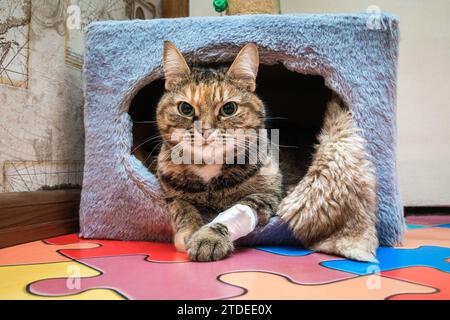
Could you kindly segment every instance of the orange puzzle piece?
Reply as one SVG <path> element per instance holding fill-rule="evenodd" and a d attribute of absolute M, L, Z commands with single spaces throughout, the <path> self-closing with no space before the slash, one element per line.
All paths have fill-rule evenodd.
<path fill-rule="evenodd" d="M 411 229 L 407 230 L 404 239 L 403 246 L 397 247 L 401 249 L 404 248 L 417 248 L 423 246 L 429 246 L 450 247 L 450 228 L 439 228 L 427 228 Z"/>
<path fill-rule="evenodd" d="M 64 250 L 64 251 L 76 249 L 90 249 L 100 247 L 100 245 L 95 243 L 89 242 L 54 245 L 45 244 L 42 240 L 29 243 L 23 244 L 7 248 L 0 249 L 0 265 L 18 265 L 33 264 L 57 262 L 62 262 L 71 261 L 71 259 L 59 253 L 59 251 Z"/>
<path fill-rule="evenodd" d="M 325 285 L 304 285 L 293 283 L 286 278 L 275 274 L 260 272 L 240 272 L 226 274 L 221 276 L 219 280 L 248 290 L 245 294 L 231 299 L 256 300 L 282 299 L 289 300 L 344 300 L 348 299 L 353 300 L 374 300 L 385 299 L 391 296 L 403 293 L 426 294 L 435 292 L 434 288 L 376 275 L 361 276 L 354 278 L 333 282 Z"/>

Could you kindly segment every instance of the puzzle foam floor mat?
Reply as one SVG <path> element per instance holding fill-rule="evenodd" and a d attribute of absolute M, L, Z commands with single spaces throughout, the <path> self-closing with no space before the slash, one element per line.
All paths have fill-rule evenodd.
<path fill-rule="evenodd" d="M 0 250 L 0 299 L 223 299 L 382 299 L 397 300 L 420 299 L 450 299 L 450 216 L 413 216 L 408 219 L 408 228 L 403 246 L 395 248 L 381 247 L 377 253 L 378 263 L 361 263 L 294 247 L 278 246 L 238 249 L 233 256 L 222 261 L 207 263 L 190 263 L 185 254 L 176 252 L 172 244 L 102 240 L 84 240 L 73 234 L 37 241 Z"/>

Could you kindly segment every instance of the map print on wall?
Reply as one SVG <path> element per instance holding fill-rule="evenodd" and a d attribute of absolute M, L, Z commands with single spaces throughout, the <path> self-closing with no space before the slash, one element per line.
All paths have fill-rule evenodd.
<path fill-rule="evenodd" d="M 13 161 L 5 161 L 2 168 L 3 174 L 3 188 L 2 192 L 28 192 L 42 190 L 45 188 L 48 190 L 52 188 L 62 188 L 66 189 L 75 188 L 81 188 L 83 173 L 83 161 L 24 161 L 17 160 Z"/>
<path fill-rule="evenodd" d="M 29 46 L 29 33 L 31 10 L 31 0 L 0 0 L 0 84 L 3 84 L 15 87 L 28 88 L 28 68 Z"/>
<path fill-rule="evenodd" d="M 79 12 L 73 11 L 69 13 L 72 15 L 80 14 L 80 28 L 66 28 L 66 63 L 81 69 L 83 64 L 84 50 L 84 33 L 86 28 L 91 22 L 105 20 L 123 20 L 127 19 L 126 12 L 126 1 L 122 0 L 103 0 L 99 1 L 85 0 L 66 0 L 68 3 L 68 7 L 79 8 Z"/>
<path fill-rule="evenodd" d="M 57 31 L 60 36 L 64 36 L 65 29 L 66 9 L 65 0 L 33 0 L 32 11 L 32 20 L 42 27 L 47 28 L 51 28 Z"/>

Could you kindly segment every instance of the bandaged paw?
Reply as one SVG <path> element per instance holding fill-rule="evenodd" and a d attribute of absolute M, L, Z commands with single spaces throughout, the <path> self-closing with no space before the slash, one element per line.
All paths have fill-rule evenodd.
<path fill-rule="evenodd" d="M 219 214 L 209 225 L 219 223 L 226 226 L 228 230 L 229 236 L 231 241 L 234 241 L 251 233 L 256 227 L 258 223 L 258 220 L 256 211 L 247 205 L 238 204 Z"/>

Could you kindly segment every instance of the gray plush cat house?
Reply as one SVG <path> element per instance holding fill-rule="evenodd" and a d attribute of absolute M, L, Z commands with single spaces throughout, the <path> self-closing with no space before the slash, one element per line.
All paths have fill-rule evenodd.
<path fill-rule="evenodd" d="M 322 121 L 326 101 L 332 92 L 338 94 L 352 112 L 353 118 L 367 142 L 367 150 L 375 167 L 377 180 L 378 234 L 381 245 L 394 245 L 401 242 L 404 227 L 403 212 L 398 189 L 396 167 L 396 78 L 398 47 L 397 19 L 388 15 L 382 15 L 380 28 L 368 28 L 368 14 L 356 15 L 263 15 L 220 17 L 206 17 L 118 22 L 100 22 L 90 25 L 87 34 L 87 49 L 85 61 L 86 88 L 85 125 L 86 133 L 85 168 L 80 212 L 81 237 L 132 240 L 171 241 L 172 233 L 169 218 L 164 208 L 157 179 L 132 153 L 133 144 L 150 135 L 154 109 L 163 89 L 162 74 L 162 53 L 164 40 L 170 40 L 179 48 L 189 63 L 208 65 L 230 64 L 241 47 L 250 41 L 256 43 L 260 51 L 261 68 L 258 80 L 258 92 L 268 106 L 271 125 L 289 128 L 285 143 L 290 144 L 289 137 L 305 136 L 307 148 L 311 148 Z M 279 219 L 275 218 L 267 226 L 252 233 L 243 240 L 243 244 L 288 243 L 295 242 L 288 229 Z M 309 165 L 307 160 L 299 159 L 299 165 Z"/>

